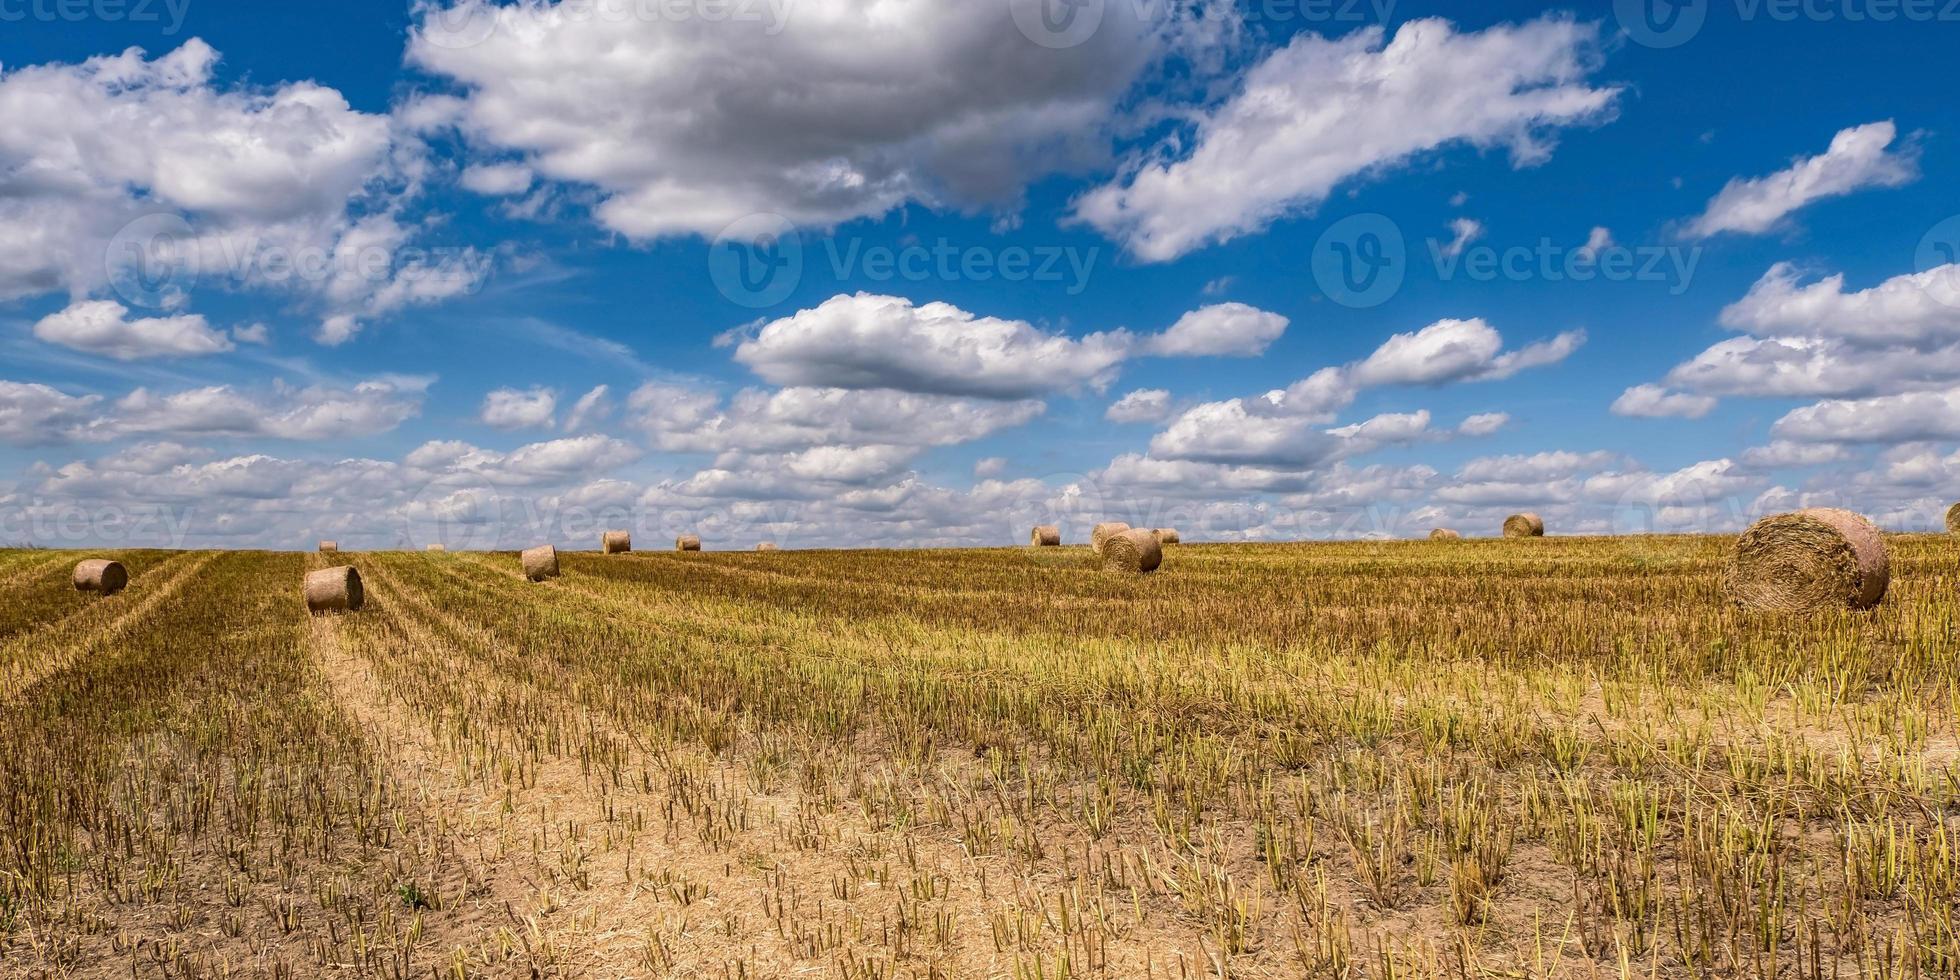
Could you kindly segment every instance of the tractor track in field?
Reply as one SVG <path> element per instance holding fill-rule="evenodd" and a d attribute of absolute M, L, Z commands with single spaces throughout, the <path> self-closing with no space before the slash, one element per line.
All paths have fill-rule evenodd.
<path fill-rule="evenodd" d="M 171 598 L 217 557 L 217 553 L 171 557 L 139 578 L 133 578 L 129 587 L 117 595 L 95 599 L 79 611 L 13 637 L 0 646 L 0 707 L 20 702 L 41 682 L 120 640 Z M 71 643 L 56 642 L 56 638 L 72 631 L 80 635 Z"/>

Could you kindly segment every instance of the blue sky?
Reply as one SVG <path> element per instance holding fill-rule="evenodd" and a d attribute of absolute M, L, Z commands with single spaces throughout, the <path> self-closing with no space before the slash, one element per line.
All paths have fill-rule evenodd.
<path fill-rule="evenodd" d="M 711 547 L 1016 543 L 1035 522 L 1178 524 L 1190 541 L 1420 535 L 1439 525 L 1487 534 L 1512 510 L 1543 512 L 1555 533 L 1732 529 L 1758 515 L 1810 504 L 1852 506 L 1899 530 L 1935 527 L 1960 468 L 1960 175 L 1950 77 L 1960 10 L 1863 0 L 1586 5 L 1265 2 L 1224 7 L 1158 0 L 1083 0 L 1072 21 L 1032 0 L 866 4 L 831 0 L 626 0 L 269 5 L 211 0 L 0 0 L 0 543 L 300 547 L 329 536 L 350 547 L 590 545 L 600 527 L 629 526 L 649 541 L 698 530 Z"/>

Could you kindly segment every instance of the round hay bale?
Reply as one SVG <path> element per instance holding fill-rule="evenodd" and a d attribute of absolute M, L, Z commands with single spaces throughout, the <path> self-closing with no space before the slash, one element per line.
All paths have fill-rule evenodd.
<path fill-rule="evenodd" d="M 1863 516 L 1837 508 L 1814 508 L 1765 518 L 1752 525 L 1738 540 L 1724 575 L 1724 589 L 1736 604 L 1751 610 L 1803 612 L 1834 608 L 1867 609 L 1880 603 L 1889 585 L 1889 553 L 1881 531 Z"/>
<path fill-rule="evenodd" d="M 1504 537 L 1511 538 L 1544 537 L 1545 525 L 1543 520 L 1538 514 L 1526 512 L 1512 515 L 1505 520 L 1502 528 Z"/>
<path fill-rule="evenodd" d="M 560 575 L 558 556 L 554 546 L 547 544 L 524 550 L 520 555 L 520 563 L 525 576 L 530 582 L 540 582 L 548 578 L 554 578 Z"/>
<path fill-rule="evenodd" d="M 304 579 L 303 594 L 310 613 L 359 611 L 364 602 L 364 591 L 359 573 L 351 566 L 338 566 L 308 573 Z"/>
<path fill-rule="evenodd" d="M 631 552 L 631 540 L 630 533 L 626 531 L 607 531 L 602 538 L 602 549 L 605 554 L 614 554 Z"/>
<path fill-rule="evenodd" d="M 446 552 L 446 546 L 439 543 L 426 545 L 426 551 L 432 553 L 439 553 Z"/>
<path fill-rule="evenodd" d="M 1181 544 L 1181 535 L 1176 529 L 1166 528 L 1158 528 L 1153 532 L 1161 545 L 1170 545 Z"/>
<path fill-rule="evenodd" d="M 1104 571 L 1140 574 L 1153 572 L 1161 565 L 1162 547 L 1155 533 L 1149 530 L 1131 529 L 1110 536 L 1103 541 L 1101 552 Z"/>
<path fill-rule="evenodd" d="M 1058 525 L 1037 525 L 1032 530 L 1029 543 L 1031 547 L 1054 547 L 1061 545 L 1061 532 Z"/>
<path fill-rule="evenodd" d="M 104 596 L 113 595 L 126 587 L 128 582 L 128 571 L 120 562 L 102 559 L 83 560 L 76 565 L 73 574 L 73 584 L 78 591 L 93 592 Z"/>
<path fill-rule="evenodd" d="M 1960 534 L 1960 503 L 1956 503 L 1947 510 L 1945 519 L 1946 527 L 1949 533 Z"/>
<path fill-rule="evenodd" d="M 1436 528 L 1431 531 L 1428 538 L 1433 541 L 1454 540 L 1458 540 L 1462 538 L 1461 533 L 1453 529 L 1443 528 Z"/>
<path fill-rule="evenodd" d="M 697 552 L 701 550 L 701 539 L 696 535 L 679 535 L 676 540 L 676 550 L 683 552 Z"/>
<path fill-rule="evenodd" d="M 323 540 L 318 543 L 317 550 L 321 553 L 337 553 L 339 550 L 338 542 L 329 540 Z"/>
<path fill-rule="evenodd" d="M 773 542 L 760 542 L 756 547 L 757 552 L 773 552 L 779 550 L 778 545 Z"/>
<path fill-rule="evenodd" d="M 1126 523 L 1120 522 L 1104 522 L 1098 524 L 1092 529 L 1091 542 L 1092 548 L 1097 555 L 1103 554 L 1105 544 L 1108 539 L 1118 534 L 1131 530 L 1130 526 Z"/>

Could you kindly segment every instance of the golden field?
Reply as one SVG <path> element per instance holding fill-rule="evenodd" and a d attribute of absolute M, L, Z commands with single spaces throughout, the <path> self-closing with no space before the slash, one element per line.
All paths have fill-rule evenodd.
<path fill-rule="evenodd" d="M 77 553 L 0 551 L 0 976 L 14 977 L 1427 977 L 1916 977 L 1960 971 L 1960 552 L 1947 537 L 1893 537 L 1893 588 L 1877 610 L 1802 617 L 1742 613 L 1724 602 L 1718 580 L 1729 537 L 1172 546 L 1154 576 L 1105 576 L 1087 549 L 563 555 L 563 578 L 527 584 L 510 554 L 124 552 L 131 587 L 108 599 L 77 594 L 68 581 Z M 362 612 L 310 618 L 298 596 L 302 573 L 330 562 L 358 567 L 369 599 Z"/>

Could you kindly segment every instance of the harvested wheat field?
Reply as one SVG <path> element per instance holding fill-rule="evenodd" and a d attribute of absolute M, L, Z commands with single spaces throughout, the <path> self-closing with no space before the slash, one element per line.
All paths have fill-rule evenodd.
<path fill-rule="evenodd" d="M 515 554 L 104 552 L 129 570 L 129 588 L 108 597 L 74 589 L 72 553 L 0 553 L 0 975 L 57 977 L 1536 977 L 1918 977 L 1960 968 L 1960 741 L 1959 556 L 1945 537 L 1892 538 L 1891 590 L 1874 610 L 1746 613 L 1721 591 L 1731 537 L 1179 546 L 1153 575 L 1106 575 L 1088 547 L 910 552 L 560 553 L 560 578 L 529 582 Z M 366 589 L 361 611 L 309 616 L 300 591 L 305 572 L 355 564 Z"/>

